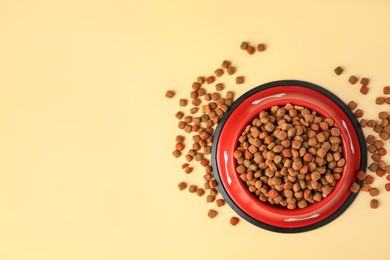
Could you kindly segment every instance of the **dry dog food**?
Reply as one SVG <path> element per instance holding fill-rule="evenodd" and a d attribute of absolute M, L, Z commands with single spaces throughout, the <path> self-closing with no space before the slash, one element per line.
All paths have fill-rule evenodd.
<path fill-rule="evenodd" d="M 266 47 L 265 48 L 265 44 L 261 43 L 257 45 L 257 51 L 261 52 L 265 51 Z"/>
<path fill-rule="evenodd" d="M 373 210 L 374 209 L 378 208 L 379 202 L 377 199 L 372 199 L 370 202 L 370 206 Z"/>
<path fill-rule="evenodd" d="M 183 190 L 187 188 L 187 183 L 184 182 L 180 182 L 178 185 L 179 190 Z"/>
<path fill-rule="evenodd" d="M 165 96 L 168 98 L 173 98 L 175 96 L 175 92 L 172 90 L 167 90 Z"/>
<path fill-rule="evenodd" d="M 342 74 L 343 70 L 343 68 L 339 66 L 335 68 L 334 71 L 336 75 L 338 75 Z"/>
<path fill-rule="evenodd" d="M 236 83 L 239 84 L 243 84 L 244 82 L 244 77 L 242 76 L 237 76 L 236 79 Z"/>
<path fill-rule="evenodd" d="M 235 217 L 231 217 L 230 222 L 230 223 L 232 226 L 236 226 L 239 222 L 239 218 Z"/>
<path fill-rule="evenodd" d="M 248 54 L 253 55 L 255 52 L 255 48 L 252 46 L 248 46 L 248 48 L 246 50 Z"/>
<path fill-rule="evenodd" d="M 358 82 L 358 78 L 356 76 L 352 75 L 351 75 L 348 80 L 350 84 L 354 84 Z"/>
<path fill-rule="evenodd" d="M 365 77 L 363 77 L 360 81 L 360 82 L 362 85 L 363 86 L 367 86 L 369 83 L 369 79 Z"/>
<path fill-rule="evenodd" d="M 236 172 L 251 192 L 263 202 L 280 205 L 290 209 L 303 208 L 328 196 L 333 189 L 342 172 L 345 161 L 341 144 L 340 130 L 334 124 L 333 120 L 329 118 L 324 118 L 315 112 L 304 107 L 288 104 L 283 107 L 275 106 L 267 111 L 261 111 L 244 130 L 239 138 L 238 146 L 233 155 L 237 164 Z"/>
<path fill-rule="evenodd" d="M 383 93 L 386 94 L 390 94 L 390 86 L 385 86 L 383 89 Z"/>
<path fill-rule="evenodd" d="M 208 215 L 211 219 L 212 218 L 216 217 L 218 213 L 217 212 L 217 211 L 211 209 L 208 211 Z"/>
<path fill-rule="evenodd" d="M 245 41 L 243 41 L 240 45 L 240 49 L 245 50 L 247 50 L 249 46 L 249 43 Z"/>

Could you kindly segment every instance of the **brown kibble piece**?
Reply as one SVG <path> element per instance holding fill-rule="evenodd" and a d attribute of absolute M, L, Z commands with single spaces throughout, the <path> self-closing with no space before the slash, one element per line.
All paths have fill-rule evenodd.
<path fill-rule="evenodd" d="M 224 88 L 224 87 L 223 83 L 218 83 L 215 85 L 215 89 L 218 91 L 222 91 Z"/>
<path fill-rule="evenodd" d="M 190 185 L 189 188 L 189 192 L 191 193 L 195 193 L 197 191 L 198 187 L 195 185 Z"/>
<path fill-rule="evenodd" d="M 236 217 L 231 217 L 230 222 L 230 223 L 232 226 L 236 226 L 239 222 L 239 219 Z"/>
<path fill-rule="evenodd" d="M 374 187 L 369 189 L 369 194 L 372 196 L 378 196 L 379 194 L 379 189 Z"/>
<path fill-rule="evenodd" d="M 364 95 L 368 94 L 369 90 L 369 88 L 365 85 L 363 86 L 361 86 L 360 91 L 363 95 Z"/>
<path fill-rule="evenodd" d="M 352 110 L 355 110 L 357 107 L 357 103 L 355 101 L 351 101 L 348 103 L 348 107 Z"/>
<path fill-rule="evenodd" d="M 217 211 L 210 209 L 208 212 L 208 217 L 210 217 L 212 219 L 217 216 Z"/>
<path fill-rule="evenodd" d="M 355 115 L 357 118 L 361 118 L 362 117 L 364 113 L 363 114 L 363 110 L 359 109 L 356 109 L 355 111 Z"/>
<path fill-rule="evenodd" d="M 242 76 L 237 76 L 236 79 L 236 84 L 243 84 L 244 82 L 244 77 Z"/>
<path fill-rule="evenodd" d="M 336 75 L 338 75 L 342 74 L 343 70 L 343 68 L 339 66 L 335 68 L 334 71 Z"/>
<path fill-rule="evenodd" d="M 383 89 L 383 93 L 386 94 L 390 94 L 390 86 L 385 86 Z"/>
<path fill-rule="evenodd" d="M 249 43 L 245 41 L 243 41 L 240 45 L 240 49 L 243 50 L 247 50 L 248 46 L 249 48 Z"/>
<path fill-rule="evenodd" d="M 370 206 L 373 210 L 374 209 L 378 208 L 379 204 L 378 200 L 376 199 L 372 199 L 370 202 Z"/>
<path fill-rule="evenodd" d="M 361 78 L 360 82 L 362 85 L 363 86 L 367 86 L 369 83 L 369 79 L 365 77 L 364 77 L 362 78 Z"/>
<path fill-rule="evenodd" d="M 265 51 L 266 47 L 265 44 L 261 43 L 257 45 L 257 51 L 261 52 Z"/>
<path fill-rule="evenodd" d="M 232 75 L 236 72 L 236 68 L 233 66 L 229 66 L 227 69 L 227 71 L 228 75 Z"/>
<path fill-rule="evenodd" d="M 172 90 L 167 90 L 165 94 L 165 97 L 169 98 L 173 98 L 175 96 L 175 92 Z"/>
<path fill-rule="evenodd" d="M 205 190 L 202 188 L 198 188 L 196 192 L 196 194 L 200 197 L 204 195 L 205 194 Z"/>
<path fill-rule="evenodd" d="M 176 118 L 180 120 L 184 117 L 184 113 L 182 111 L 178 111 L 175 115 Z"/>
<path fill-rule="evenodd" d="M 350 191 L 354 193 L 357 193 L 359 191 L 360 187 L 360 185 L 358 183 L 354 182 L 353 182 L 350 187 Z"/>
<path fill-rule="evenodd" d="M 352 75 L 351 75 L 348 80 L 350 84 L 354 84 L 357 83 L 358 79 L 356 76 Z"/>
<path fill-rule="evenodd" d="M 187 106 L 188 102 L 188 100 L 186 99 L 180 99 L 179 102 L 179 106 L 183 107 Z"/>
<path fill-rule="evenodd" d="M 230 68 L 231 62 L 227 60 L 223 60 L 222 65 L 221 63 L 221 67 L 227 69 L 229 66 Z"/>
<path fill-rule="evenodd" d="M 248 54 L 253 55 L 255 52 L 255 48 L 252 46 L 248 46 L 248 48 L 246 50 Z"/>
<path fill-rule="evenodd" d="M 225 204 L 225 200 L 221 199 L 217 199 L 216 202 L 217 206 L 220 207 L 224 206 Z"/>
<path fill-rule="evenodd" d="M 215 200 L 215 196 L 214 196 L 210 194 L 211 195 L 207 195 L 206 200 L 206 202 L 210 203 L 214 201 Z"/>
<path fill-rule="evenodd" d="M 364 181 L 366 184 L 372 184 L 374 181 L 374 177 L 370 175 L 367 175 Z"/>
<path fill-rule="evenodd" d="M 385 103 L 385 98 L 383 97 L 377 97 L 375 101 L 376 104 L 381 105 Z"/>
<path fill-rule="evenodd" d="M 178 185 L 179 190 L 181 191 L 185 189 L 186 189 L 187 185 L 185 182 L 180 182 Z"/>
<path fill-rule="evenodd" d="M 390 183 L 386 183 L 385 185 L 385 189 L 388 193 L 390 190 Z M 389 176 L 390 176 L 390 175 L 389 174 Z"/>
<path fill-rule="evenodd" d="M 367 176 L 365 172 L 360 170 L 357 174 L 357 179 L 362 181 L 365 180 L 366 176 Z"/>
<path fill-rule="evenodd" d="M 224 73 L 224 70 L 221 68 L 219 68 L 214 71 L 214 72 L 217 77 L 221 77 Z"/>
<path fill-rule="evenodd" d="M 210 84 L 214 82 L 215 81 L 215 77 L 213 76 L 207 76 L 209 77 L 205 77 L 207 78 L 205 79 L 207 84 Z"/>
<path fill-rule="evenodd" d="M 174 150 L 172 153 L 175 158 L 177 158 L 181 156 L 181 152 L 177 150 Z"/>

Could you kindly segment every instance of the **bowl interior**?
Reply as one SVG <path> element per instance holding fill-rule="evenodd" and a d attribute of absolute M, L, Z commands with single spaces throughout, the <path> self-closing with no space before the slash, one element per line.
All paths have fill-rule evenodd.
<path fill-rule="evenodd" d="M 231 206 L 255 221 L 268 225 L 286 228 L 294 228 L 311 225 L 321 221 L 333 214 L 342 206 L 351 194 L 349 187 L 355 179 L 356 172 L 361 169 L 361 145 L 353 123 L 346 110 L 338 104 L 332 98 L 315 88 L 294 84 L 273 84 L 256 88 L 240 97 L 218 127 L 217 144 L 213 149 L 213 169 L 224 195 L 231 201 Z M 333 190 L 326 198 L 303 209 L 290 210 L 282 207 L 275 206 L 262 202 L 250 192 L 235 170 L 236 165 L 233 153 L 237 146 L 238 138 L 246 126 L 263 110 L 267 110 L 276 105 L 282 106 L 288 103 L 303 106 L 315 111 L 321 115 L 333 119 L 336 127 L 340 128 L 341 134 L 343 151 L 346 161 L 341 178 Z"/>

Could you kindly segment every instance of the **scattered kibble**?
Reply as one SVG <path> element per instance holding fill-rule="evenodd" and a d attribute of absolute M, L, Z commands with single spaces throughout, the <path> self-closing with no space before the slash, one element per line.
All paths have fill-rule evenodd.
<path fill-rule="evenodd" d="M 236 70 L 237 69 L 233 66 L 229 66 L 227 69 L 227 71 L 228 75 L 232 75 L 235 74 Z"/>
<path fill-rule="evenodd" d="M 335 74 L 338 75 L 342 74 L 343 70 L 343 68 L 339 66 L 337 66 L 334 70 Z"/>
<path fill-rule="evenodd" d="M 363 86 L 367 86 L 369 83 L 369 79 L 364 77 L 362 78 L 361 78 L 360 82 L 362 85 Z"/>
<path fill-rule="evenodd" d="M 183 182 L 180 182 L 178 185 L 179 190 L 181 191 L 187 188 L 187 183 Z"/>
<path fill-rule="evenodd" d="M 186 99 L 180 99 L 179 102 L 179 106 L 183 107 L 187 106 L 188 102 L 188 100 Z"/>
<path fill-rule="evenodd" d="M 357 103 L 355 101 L 351 101 L 347 104 L 348 106 L 351 110 L 355 110 L 357 107 Z"/>
<path fill-rule="evenodd" d="M 369 189 L 369 194 L 372 196 L 378 196 L 379 194 L 379 189 L 375 187 Z"/>
<path fill-rule="evenodd" d="M 370 203 L 370 207 L 373 209 L 377 209 L 379 205 L 379 201 L 376 199 L 371 199 Z"/>
<path fill-rule="evenodd" d="M 350 84 L 354 84 L 358 82 L 358 78 L 356 76 L 352 75 L 351 75 L 348 80 Z"/>
<path fill-rule="evenodd" d="M 240 45 L 240 49 L 245 50 L 247 50 L 249 46 L 249 43 L 245 41 L 243 41 Z"/>
<path fill-rule="evenodd" d="M 208 217 L 212 219 L 216 217 L 218 213 L 217 212 L 217 211 L 210 209 L 208 212 Z"/>
<path fill-rule="evenodd" d="M 216 202 L 217 206 L 220 207 L 224 206 L 225 204 L 225 200 L 221 199 L 217 199 Z"/>
<path fill-rule="evenodd" d="M 369 88 L 365 85 L 363 85 L 362 87 L 361 85 L 360 92 L 364 95 L 368 94 L 369 90 Z"/>
<path fill-rule="evenodd" d="M 385 86 L 383 89 L 383 94 L 390 94 L 390 86 Z"/>
<path fill-rule="evenodd" d="M 265 51 L 266 47 L 265 44 L 261 43 L 257 45 L 257 51 L 261 52 Z"/>
<path fill-rule="evenodd" d="M 172 90 L 167 90 L 165 96 L 168 98 L 173 98 L 175 96 L 175 92 Z"/>
<path fill-rule="evenodd" d="M 236 79 L 236 84 L 243 84 L 244 82 L 244 77 L 242 76 L 237 76 Z"/>
<path fill-rule="evenodd" d="M 360 187 L 360 185 L 358 183 L 354 182 L 353 182 L 350 187 L 350 191 L 354 193 L 357 193 L 359 191 Z"/>
<path fill-rule="evenodd" d="M 226 60 L 224 60 L 221 65 L 221 67 L 227 69 L 229 66 L 230 68 L 231 62 L 227 60 Z"/>
<path fill-rule="evenodd" d="M 235 217 L 231 217 L 230 222 L 230 223 L 232 226 L 236 226 L 239 222 L 239 218 Z"/>
<path fill-rule="evenodd" d="M 248 48 L 246 50 L 248 54 L 253 55 L 255 52 L 255 48 L 252 46 L 248 46 Z"/>

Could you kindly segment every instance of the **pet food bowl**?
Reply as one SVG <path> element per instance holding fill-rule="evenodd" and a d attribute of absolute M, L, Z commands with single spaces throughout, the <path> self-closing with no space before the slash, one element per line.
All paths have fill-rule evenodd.
<path fill-rule="evenodd" d="M 216 129 L 212 150 L 212 163 L 214 176 L 218 183 L 218 187 L 223 197 L 227 202 L 240 216 L 256 226 L 272 231 L 286 233 L 292 233 L 308 231 L 322 226 L 332 221 L 344 212 L 354 200 L 357 194 L 350 191 L 350 186 L 356 179 L 356 173 L 360 170 L 365 171 L 367 166 L 367 154 L 364 136 L 357 120 L 348 107 L 336 96 L 329 91 L 312 83 L 293 80 L 284 80 L 264 84 L 253 89 L 244 94 L 235 101 L 230 109 L 222 118 Z M 245 127 L 263 110 L 267 110 L 276 105 L 282 106 L 288 103 L 303 106 L 315 111 L 322 116 L 332 118 L 341 132 L 343 154 L 346 161 L 340 178 L 331 193 L 325 198 L 318 202 L 311 204 L 305 208 L 289 209 L 260 201 L 255 195 L 251 193 L 236 171 L 236 164 L 233 154 L 238 144 L 238 139 Z"/>

